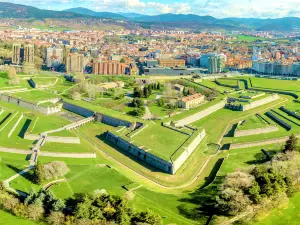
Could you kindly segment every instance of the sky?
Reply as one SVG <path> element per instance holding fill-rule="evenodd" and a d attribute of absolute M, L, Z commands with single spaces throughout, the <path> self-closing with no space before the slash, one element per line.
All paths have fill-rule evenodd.
<path fill-rule="evenodd" d="M 167 13 L 186 14 L 209 15 L 218 18 L 232 17 L 249 18 L 278 18 L 291 16 L 296 17 L 300 17 L 300 0 L 25 0 L 0 0 L 9 2 L 29 5 L 45 9 L 62 10 L 75 7 L 83 7 L 91 9 L 95 11 L 120 12 L 131 12 L 152 15 Z"/>

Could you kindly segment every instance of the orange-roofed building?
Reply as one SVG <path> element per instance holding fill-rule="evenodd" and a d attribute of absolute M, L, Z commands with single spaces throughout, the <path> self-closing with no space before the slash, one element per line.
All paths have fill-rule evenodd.
<path fill-rule="evenodd" d="M 204 95 L 202 95 L 198 93 L 191 95 L 180 99 L 178 102 L 178 104 L 180 108 L 189 109 L 197 106 L 204 102 L 205 98 Z"/>

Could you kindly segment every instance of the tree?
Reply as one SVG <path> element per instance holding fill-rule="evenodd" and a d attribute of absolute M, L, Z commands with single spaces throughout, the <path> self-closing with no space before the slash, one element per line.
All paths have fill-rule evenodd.
<path fill-rule="evenodd" d="M 156 89 L 159 90 L 161 89 L 161 85 L 160 82 L 157 82 L 157 84 Z"/>
<path fill-rule="evenodd" d="M 47 218 L 47 223 L 51 225 L 64 225 L 65 217 L 63 213 L 61 212 L 51 212 L 49 216 Z"/>
<path fill-rule="evenodd" d="M 145 86 L 143 90 L 143 96 L 144 98 L 148 98 L 150 95 L 149 89 Z"/>
<path fill-rule="evenodd" d="M 8 80 L 9 85 L 18 85 L 20 82 L 17 76 L 16 71 L 14 67 L 10 67 L 8 70 L 8 76 L 9 82 Z"/>
<path fill-rule="evenodd" d="M 78 92 L 73 92 L 72 95 L 72 99 L 77 101 L 80 100 L 81 100 L 81 94 Z"/>
<path fill-rule="evenodd" d="M 289 151 L 299 151 L 298 140 L 294 134 L 292 134 L 286 142 L 284 147 L 283 152 L 285 153 Z"/>
<path fill-rule="evenodd" d="M 125 59 L 123 58 L 121 58 L 120 63 L 125 63 Z"/>
<path fill-rule="evenodd" d="M 33 175 L 33 179 L 36 184 L 42 184 L 45 180 L 45 176 L 44 172 L 43 165 L 38 161 L 35 167 Z"/>
<path fill-rule="evenodd" d="M 133 116 L 141 117 L 142 116 L 145 114 L 145 107 L 140 107 L 142 108 L 136 108 L 132 111 L 128 113 L 131 114 Z"/>
<path fill-rule="evenodd" d="M 161 225 L 162 223 L 162 217 L 161 219 L 160 215 L 156 214 L 149 210 L 145 212 L 137 213 L 132 219 L 132 220 L 134 224 L 143 223 L 151 225 Z"/>
<path fill-rule="evenodd" d="M 226 214 L 232 215 L 236 215 L 239 213 L 244 211 L 250 206 L 251 202 L 248 197 L 248 196 L 243 193 L 242 190 L 234 190 L 230 188 L 225 188 L 227 189 L 222 190 L 220 194 L 217 198 L 217 208 L 222 212 Z"/>
<path fill-rule="evenodd" d="M 67 166 L 65 162 L 59 161 L 54 161 L 42 166 L 44 167 L 43 169 L 46 181 L 54 178 L 56 179 L 65 175 L 69 172 L 69 168 Z"/>
<path fill-rule="evenodd" d="M 136 98 L 142 98 L 143 96 L 143 92 L 140 88 L 136 87 L 134 89 L 133 96 Z"/>
<path fill-rule="evenodd" d="M 143 100 L 139 98 L 136 98 L 132 100 L 132 106 L 134 107 L 138 107 L 139 108 L 143 106 L 144 106 L 144 101 Z"/>
<path fill-rule="evenodd" d="M 44 211 L 43 207 L 38 205 L 32 204 L 31 204 L 27 206 L 27 217 L 32 220 L 36 221 L 40 220 L 44 213 Z"/>
<path fill-rule="evenodd" d="M 157 105 L 161 107 L 162 105 L 163 107 L 165 103 L 163 98 L 159 98 L 157 101 Z"/>

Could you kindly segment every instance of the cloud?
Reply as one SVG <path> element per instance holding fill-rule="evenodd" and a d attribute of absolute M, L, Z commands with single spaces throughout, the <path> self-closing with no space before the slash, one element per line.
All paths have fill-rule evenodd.
<path fill-rule="evenodd" d="M 133 12 L 153 15 L 165 13 L 181 13 L 186 14 L 191 13 L 201 15 L 210 15 L 218 18 L 231 17 L 251 18 L 255 17 L 264 18 L 276 18 L 290 16 L 300 17 L 300 7 L 299 0 L 221 0 L 145 0 L 26 0 L 26 4 L 21 0 L 6 0 L 14 3 L 25 4 L 42 8 L 48 8 L 61 10 L 73 7 L 84 7 L 98 11 L 121 12 Z"/>

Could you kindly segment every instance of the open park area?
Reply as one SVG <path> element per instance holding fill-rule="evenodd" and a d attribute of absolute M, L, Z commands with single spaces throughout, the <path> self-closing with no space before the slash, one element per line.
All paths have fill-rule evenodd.
<path fill-rule="evenodd" d="M 21 81 L 19 85 L 9 85 L 4 72 L 0 77 L 0 179 L 8 191 L 23 198 L 41 189 L 50 191 L 54 197 L 63 201 L 66 208 L 71 208 L 79 195 L 86 194 L 105 193 L 120 196 L 128 202 L 129 207 L 138 212 L 150 211 L 160 216 L 161 224 L 212 224 L 221 215 L 216 208 L 216 199 L 227 175 L 237 171 L 243 171 L 252 166 L 260 166 L 278 154 L 290 136 L 300 137 L 300 81 L 274 79 L 249 76 L 233 76 L 217 78 L 206 77 L 200 81 L 179 78 L 172 82 L 162 78 L 159 82 L 143 76 L 143 84 L 138 78 L 121 76 L 90 76 L 71 79 L 62 75 L 53 74 L 28 76 L 18 75 Z M 47 168 L 53 165 L 63 165 L 64 172 L 39 182 L 35 182 L 36 170 L 41 165 Z M 282 217 L 275 208 L 252 218 L 252 224 L 279 224 Z M 297 224 L 299 217 L 293 210 L 300 200 L 299 192 L 285 202 L 286 224 Z M 177 103 L 185 94 L 188 96 L 197 93 L 203 95 L 206 99 L 198 105 L 189 109 L 180 108 Z M 31 221 L 22 219 L 0 210 L 0 218 L 5 217 L 8 224 L 36 224 Z M 151 86 L 152 91 L 136 98 L 137 91 L 146 87 Z M 236 221 L 246 219 L 247 215 L 242 214 L 238 216 L 228 215 L 229 219 Z M 175 84 L 180 84 L 186 93 L 171 89 Z M 148 116 L 131 113 L 145 110 Z M 30 79 L 36 82 L 37 86 L 31 85 Z M 44 104 L 49 101 L 54 104 Z"/>

